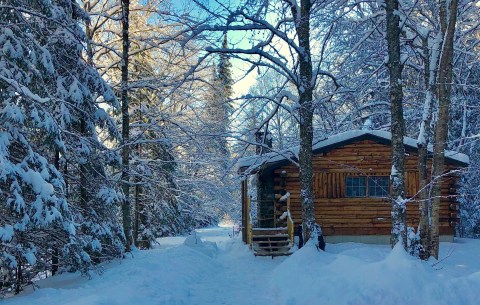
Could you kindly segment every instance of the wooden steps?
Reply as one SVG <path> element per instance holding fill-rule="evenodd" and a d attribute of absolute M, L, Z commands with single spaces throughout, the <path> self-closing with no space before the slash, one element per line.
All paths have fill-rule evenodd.
<path fill-rule="evenodd" d="M 289 237 L 287 228 L 252 228 L 252 242 L 251 247 L 254 252 L 254 256 L 272 256 L 272 258 L 276 256 L 284 256 L 292 254 L 291 250 L 292 248 L 292 244 Z"/>

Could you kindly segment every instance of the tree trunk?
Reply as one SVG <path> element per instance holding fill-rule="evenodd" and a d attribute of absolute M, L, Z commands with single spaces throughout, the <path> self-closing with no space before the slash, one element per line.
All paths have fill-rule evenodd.
<path fill-rule="evenodd" d="M 129 0 L 122 0 L 122 50 L 121 73 L 121 86 L 122 120 L 122 176 L 121 174 L 123 192 L 125 197 L 122 204 L 123 227 L 125 236 L 125 251 L 130 253 L 132 241 L 130 196 L 129 193 L 130 189 L 129 176 L 129 157 L 130 153 L 129 142 L 129 112 L 128 89 L 128 83 L 129 41 Z"/>
<path fill-rule="evenodd" d="M 429 222 L 430 196 L 430 190 L 428 178 L 428 148 L 429 136 L 431 131 L 430 122 L 432 118 L 432 109 L 436 95 L 436 74 L 438 62 L 438 54 L 435 50 L 441 47 L 441 41 L 435 39 L 435 44 L 429 47 L 428 40 L 426 36 L 423 41 L 424 62 L 425 62 L 424 70 L 425 76 L 424 80 L 425 88 L 425 97 L 424 106 L 417 145 L 419 158 L 418 159 L 419 187 L 420 191 L 418 196 L 419 202 L 419 224 L 418 231 L 420 238 L 420 243 L 421 247 L 420 254 L 420 258 L 424 260 L 428 259 L 430 255 L 428 251 L 429 245 L 429 233 L 430 229 Z"/>
<path fill-rule="evenodd" d="M 139 174 L 141 173 L 137 173 L 134 180 L 135 182 L 135 192 L 134 190 L 135 196 L 134 211 L 135 219 L 134 217 L 133 239 L 136 247 L 140 248 L 144 248 L 143 242 L 143 236 L 140 232 L 140 228 L 142 224 L 147 225 L 142 221 L 143 217 L 142 216 L 144 212 L 143 209 L 143 205 L 141 201 L 141 186 L 140 184 L 141 180 Z M 137 156 L 141 156 L 141 149 L 139 144 L 136 145 L 137 152 Z"/>
<path fill-rule="evenodd" d="M 426 260 L 429 256 L 427 251 L 429 242 L 429 202 L 430 204 L 429 195 L 429 191 L 427 175 L 427 167 L 428 153 L 427 148 L 428 142 L 423 143 L 418 143 L 418 162 L 419 184 L 419 190 L 420 188 L 419 197 L 419 225 L 418 229 L 420 237 L 420 243 L 421 247 L 420 254 L 420 258 Z"/>
<path fill-rule="evenodd" d="M 87 208 L 88 197 L 87 184 L 87 176 L 88 170 L 87 165 L 88 159 L 83 161 L 82 162 L 81 160 L 79 165 L 80 185 L 80 207 L 82 208 L 83 212 L 86 212 Z M 86 137 L 87 136 L 86 129 L 86 123 L 85 121 L 82 117 L 80 120 L 80 133 L 82 137 Z"/>
<path fill-rule="evenodd" d="M 135 218 L 134 216 L 133 233 L 133 239 L 134 243 L 137 248 L 139 247 L 139 238 L 140 218 L 140 204 L 141 206 L 140 199 L 140 188 L 139 184 L 140 180 L 137 175 L 137 177 L 135 177 L 135 197 L 134 202 L 135 200 L 134 207 L 134 212 Z"/>
<path fill-rule="evenodd" d="M 310 0 L 302 0 L 300 6 L 300 14 L 298 14 L 296 6 L 292 5 L 291 9 L 295 24 L 299 45 L 301 51 L 298 55 L 299 65 L 299 78 L 297 86 L 299 95 L 300 113 L 300 152 L 299 150 L 300 181 L 302 204 L 303 236 L 305 243 L 311 237 L 315 238 L 321 234 L 320 228 L 316 223 L 314 212 L 314 197 L 312 179 L 313 181 L 312 156 L 313 126 L 312 122 L 313 118 L 313 83 L 312 85 L 313 73 L 310 45 L 310 17 L 312 4 Z"/>
<path fill-rule="evenodd" d="M 85 22 L 85 32 L 87 39 L 87 47 L 86 45 L 87 53 L 87 62 L 91 65 L 93 66 L 93 49 L 92 45 L 93 35 L 94 35 L 93 30 L 91 26 L 91 21 L 92 20 L 88 19 Z M 86 11 L 89 15 L 91 12 L 91 7 L 90 2 L 85 2 L 84 7 L 85 13 Z"/>
<path fill-rule="evenodd" d="M 22 290 L 23 278 L 23 269 L 22 258 L 20 257 L 16 257 L 17 264 L 16 271 L 16 276 L 15 289 L 14 293 L 15 295 L 19 294 Z"/>
<path fill-rule="evenodd" d="M 439 103 L 438 116 L 435 128 L 435 141 L 433 150 L 434 151 L 432 177 L 433 181 L 430 238 L 430 247 L 429 249 L 430 255 L 438 259 L 439 245 L 439 214 L 441 198 L 441 177 L 444 172 L 444 167 L 445 151 L 448 132 L 448 120 L 450 100 L 452 76 L 453 46 L 456 23 L 458 0 L 453 0 L 450 2 L 449 13 L 447 17 L 447 2 L 444 0 L 440 2 L 440 20 L 442 33 L 444 33 L 444 40 L 443 47 L 440 58 L 440 62 L 438 74 L 438 93 Z M 447 24 L 447 18 L 449 19 Z"/>
<path fill-rule="evenodd" d="M 406 249 L 407 245 L 406 222 L 406 208 L 404 194 L 404 154 L 405 150 L 403 142 L 405 127 L 403 113 L 403 108 L 402 73 L 403 67 L 400 56 L 400 39 L 399 16 L 394 12 L 398 11 L 399 5 L 398 0 L 386 0 L 387 41 L 389 58 L 388 63 L 390 78 L 390 96 L 392 147 L 392 162 L 391 183 L 392 187 L 391 196 L 392 212 L 391 210 L 392 220 L 391 242 L 392 248 L 400 239 Z"/>
<path fill-rule="evenodd" d="M 58 246 L 56 245 L 56 241 L 54 238 L 52 241 L 52 250 L 51 267 L 51 271 L 52 275 L 54 275 L 58 272 L 59 264 L 59 255 Z M 55 168 L 60 172 L 60 153 L 58 149 L 55 150 L 54 164 Z"/>

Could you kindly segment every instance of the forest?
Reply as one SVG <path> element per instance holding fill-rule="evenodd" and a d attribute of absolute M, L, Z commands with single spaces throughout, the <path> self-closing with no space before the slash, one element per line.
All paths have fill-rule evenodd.
<path fill-rule="evenodd" d="M 461 174 L 458 187 L 459 217 L 455 228 L 457 237 L 480 238 L 480 89 L 480 2 L 476 0 L 347 0 L 0 0 L 0 294 L 17 294 L 40 278 L 66 272 L 96 273 L 102 263 L 127 257 L 134 249 L 153 249 L 158 238 L 180 235 L 224 221 L 241 223 L 240 182 L 247 177 L 238 174 L 238 159 L 256 155 L 259 134 L 271 135 L 272 151 L 281 154 L 287 147 L 300 146 L 298 155 L 305 240 L 322 234 L 313 214 L 312 145 L 320 139 L 358 128 L 392 132 L 392 164 L 390 201 L 392 209 L 392 247 L 400 240 L 407 249 L 415 240 L 419 259 L 439 258 L 438 209 L 446 149 L 469 155 L 470 163 Z M 420 178 L 420 226 L 411 230 L 405 226 L 404 144 L 403 137 L 416 138 L 419 155 L 418 173 Z M 427 161 L 431 156 L 432 170 L 427 172 Z"/>

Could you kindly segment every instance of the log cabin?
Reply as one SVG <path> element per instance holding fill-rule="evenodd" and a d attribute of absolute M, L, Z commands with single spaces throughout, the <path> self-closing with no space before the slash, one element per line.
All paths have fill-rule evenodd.
<path fill-rule="evenodd" d="M 390 179 L 391 163 L 391 133 L 384 131 L 362 130 L 353 130 L 316 141 L 313 146 L 313 166 L 314 208 L 316 220 L 320 225 L 327 242 L 334 243 L 343 242 L 388 243 L 391 229 Z M 242 205 L 242 224 L 244 241 L 257 247 L 255 253 L 261 255 L 270 255 L 275 247 L 289 250 L 287 244 L 282 248 L 277 239 L 268 236 L 283 236 L 293 244 L 294 229 L 302 223 L 298 158 L 298 147 L 280 152 L 271 152 L 244 158 L 239 161 L 239 172 L 244 178 L 241 183 Z M 461 170 L 469 165 L 469 156 L 453 151 L 446 151 L 445 158 L 446 173 L 442 180 L 442 193 L 440 217 L 440 241 L 453 241 L 457 217 L 457 185 Z M 417 196 L 419 191 L 417 144 L 414 139 L 405 137 L 405 195 L 409 200 L 407 204 L 407 225 L 417 229 L 419 216 Z M 431 167 L 432 150 L 429 146 L 429 167 Z"/>

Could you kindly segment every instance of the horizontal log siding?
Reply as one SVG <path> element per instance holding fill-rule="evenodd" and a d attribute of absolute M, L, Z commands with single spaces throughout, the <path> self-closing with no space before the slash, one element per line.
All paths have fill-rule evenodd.
<path fill-rule="evenodd" d="M 389 146 L 366 140 L 313 156 L 315 208 L 316 219 L 321 225 L 325 235 L 389 235 L 391 226 L 390 213 L 390 200 L 382 198 L 345 198 L 345 179 L 347 175 L 354 176 L 366 175 L 377 176 L 389 176 L 391 165 L 390 160 L 391 150 Z M 407 205 L 407 217 L 408 225 L 416 228 L 418 224 L 418 202 L 415 202 L 415 196 L 418 192 L 417 156 L 410 152 L 405 160 L 406 178 L 406 196 L 412 200 Z M 275 170 L 275 190 L 280 192 L 280 173 L 286 170 L 287 176 L 285 190 L 291 193 L 291 212 L 293 220 L 297 224 L 301 223 L 301 211 L 300 186 L 297 167 L 291 164 Z M 455 185 L 455 177 L 444 179 L 442 186 L 442 195 L 440 217 L 441 222 L 440 235 L 453 235 L 454 227 L 448 223 L 452 212 L 449 208 L 450 203 L 455 202 L 454 198 L 449 198 L 449 191 L 452 185 Z M 448 170 L 455 168 L 447 165 Z"/>

